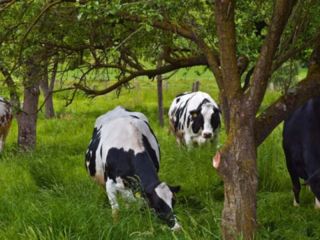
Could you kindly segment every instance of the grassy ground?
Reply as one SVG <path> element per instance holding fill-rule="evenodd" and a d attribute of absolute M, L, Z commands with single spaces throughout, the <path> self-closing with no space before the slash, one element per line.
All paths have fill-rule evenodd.
<path fill-rule="evenodd" d="M 159 128 L 156 118 L 156 96 L 155 83 L 148 81 L 136 81 L 132 91 L 124 90 L 119 98 L 113 93 L 109 95 L 92 99 L 79 96 L 71 106 L 64 108 L 64 95 L 56 95 L 55 100 L 57 119 L 47 120 L 40 114 L 38 125 L 38 143 L 36 151 L 32 153 L 20 153 L 16 151 L 17 126 L 14 121 L 7 143 L 5 151 L 0 158 L 0 239 L 135 239 L 220 239 L 219 225 L 221 212 L 223 205 L 223 185 L 210 163 L 215 150 L 210 146 L 189 150 L 177 146 L 173 136 L 169 135 L 167 127 Z M 91 136 L 95 118 L 118 104 L 145 113 L 148 117 L 161 145 L 161 157 L 160 178 L 168 183 L 181 185 L 182 189 L 178 196 L 176 212 L 184 230 L 179 233 L 173 233 L 164 225 L 147 209 L 136 203 L 127 209 L 122 202 L 120 223 L 113 223 L 110 208 L 103 189 L 90 180 L 84 168 L 84 153 Z M 297 208 L 292 207 L 292 198 L 290 181 L 285 166 L 281 143 L 281 127 L 280 125 L 260 148 L 258 161 L 259 173 L 258 215 L 259 227 L 256 239 L 320 239 L 320 213 L 313 210 L 313 195 L 308 191 L 303 189 L 301 207 Z M 164 100 L 166 111 L 175 94 L 191 89 L 192 79 L 200 79 L 201 89 L 209 92 L 213 97 L 218 95 L 210 75 L 206 73 L 199 77 L 193 73 L 180 74 L 180 78 L 167 83 L 164 92 Z M 277 93 L 271 93 L 266 97 L 264 105 L 276 98 Z M 223 134 L 220 139 L 224 139 Z"/>

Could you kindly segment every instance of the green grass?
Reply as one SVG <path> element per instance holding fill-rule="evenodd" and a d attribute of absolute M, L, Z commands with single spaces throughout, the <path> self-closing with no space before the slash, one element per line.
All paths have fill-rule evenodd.
<path fill-rule="evenodd" d="M 7 141 L 6 148 L 0 159 L 0 239 L 44 239 L 206 239 L 220 239 L 220 218 L 223 205 L 223 184 L 210 164 L 215 150 L 210 146 L 188 150 L 183 147 L 178 147 L 173 136 L 168 134 L 168 129 L 159 127 L 156 118 L 157 114 L 155 82 L 139 80 L 134 83 L 135 89 L 129 91 L 123 90 L 119 98 L 114 93 L 92 99 L 79 95 L 71 106 L 64 108 L 64 94 L 55 95 L 55 105 L 57 112 L 57 119 L 45 120 L 42 112 L 39 117 L 37 150 L 31 153 L 21 153 L 16 150 L 17 126 L 14 122 Z M 183 232 L 173 233 L 159 220 L 152 213 L 148 208 L 144 208 L 138 203 L 132 205 L 128 208 L 121 202 L 120 222 L 113 223 L 109 204 L 104 190 L 90 179 L 84 168 L 84 154 L 90 139 L 95 118 L 116 106 L 120 105 L 145 113 L 149 119 L 161 145 L 161 157 L 160 178 L 172 185 L 181 185 L 182 189 L 177 195 L 176 214 L 183 227 Z M 320 213 L 313 210 L 313 196 L 309 191 L 303 190 L 301 208 L 292 208 L 292 198 L 290 181 L 285 166 L 281 145 L 281 125 L 273 133 L 259 149 L 258 167 L 259 171 L 258 216 L 259 225 L 257 239 L 320 239 Z M 189 72 L 185 75 L 178 73 L 181 79 L 169 80 L 164 91 L 164 104 L 167 111 L 173 97 L 178 93 L 190 90 L 192 81 Z M 211 96 L 217 96 L 217 90 L 210 75 L 204 73 L 199 79 L 201 83 L 201 89 L 205 91 L 209 88 Z M 270 93 L 265 99 L 265 106 L 276 98 L 277 93 Z"/>

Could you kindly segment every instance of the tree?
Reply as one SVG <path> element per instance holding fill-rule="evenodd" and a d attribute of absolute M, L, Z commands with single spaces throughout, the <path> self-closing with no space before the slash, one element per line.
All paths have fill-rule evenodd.
<path fill-rule="evenodd" d="M 150 78 L 182 68 L 194 66 L 206 66 L 213 73 L 219 89 L 219 98 L 227 135 L 226 141 L 215 157 L 214 165 L 224 182 L 225 198 L 222 220 L 222 234 L 224 239 L 235 239 L 241 235 L 246 239 L 252 239 L 256 228 L 256 197 L 258 180 L 256 163 L 257 159 L 257 148 L 279 123 L 283 120 L 295 109 L 312 97 L 320 95 L 320 24 L 317 14 L 320 9 L 320 4 L 313 0 L 303 1 L 299 0 L 237 1 L 230 0 L 198 1 L 192 0 L 181 3 L 175 0 L 137 1 L 84 1 L 60 0 L 43 5 L 35 5 L 28 21 L 32 23 L 24 32 L 32 34 L 30 38 L 24 37 L 28 42 L 23 52 L 23 59 L 28 59 L 38 52 L 37 46 L 47 46 L 54 52 L 62 52 L 66 55 L 64 64 L 72 68 L 82 69 L 83 73 L 74 86 L 75 90 L 81 90 L 91 96 L 102 95 L 129 85 L 130 81 L 139 76 L 146 76 Z M 290 59 L 306 59 L 310 60 L 307 77 L 299 82 L 265 110 L 260 109 L 261 104 L 271 77 L 275 71 Z M 89 74 L 102 69 L 110 70 L 108 77 L 119 81 L 111 84 L 105 80 L 106 85 L 97 89 L 92 86 L 93 82 Z M 46 20 L 55 31 L 46 32 L 44 28 Z M 164 63 L 157 67 L 157 62 L 161 54 Z M 36 72 L 30 67 L 30 72 Z"/>
<path fill-rule="evenodd" d="M 153 33 L 152 42 L 156 42 L 159 30 L 163 30 L 166 40 L 160 44 L 168 45 L 164 57 L 165 65 L 159 68 L 146 70 L 142 69 L 134 71 L 114 85 L 101 90 L 95 90 L 83 85 L 76 85 L 82 90 L 91 95 L 105 94 L 136 76 L 145 75 L 152 77 L 157 74 L 188 66 L 199 65 L 207 65 L 214 75 L 220 91 L 220 102 L 227 133 L 227 141 L 217 154 L 214 164 L 224 182 L 225 194 L 225 201 L 222 216 L 222 234 L 225 239 L 236 239 L 240 234 L 246 239 L 252 239 L 256 228 L 256 197 L 258 181 L 256 164 L 257 156 L 257 148 L 279 123 L 283 120 L 296 108 L 312 97 L 320 95 L 319 45 L 315 46 L 311 43 L 320 42 L 319 23 L 314 16 L 320 5 L 311 0 L 307 2 L 290 0 L 266 1 L 265 3 L 248 1 L 237 1 L 237 7 L 234 0 L 217 1 L 189 1 L 183 6 L 173 1 L 155 1 L 151 3 L 136 3 L 111 4 L 112 15 L 117 17 L 118 21 L 122 21 L 122 26 L 130 27 L 135 24 L 146 27 L 144 34 Z M 298 58 L 305 50 L 313 48 L 307 77 L 279 99 L 263 112 L 259 112 L 262 101 L 267 89 L 267 85 L 273 72 L 290 58 Z M 267 20 L 266 34 L 262 38 L 259 30 L 259 34 L 250 34 L 255 26 L 255 19 Z M 250 63 L 252 67 L 245 76 L 249 81 L 245 89 L 241 85 L 243 74 Z M 145 49 L 140 52 L 140 56 L 148 57 L 148 47 L 152 47 L 151 43 L 144 38 Z M 253 20 L 248 16 L 259 9 L 266 14 L 258 14 Z M 132 37 L 130 44 L 126 44 L 128 50 L 137 41 Z M 252 61 L 241 61 L 240 57 Z"/>

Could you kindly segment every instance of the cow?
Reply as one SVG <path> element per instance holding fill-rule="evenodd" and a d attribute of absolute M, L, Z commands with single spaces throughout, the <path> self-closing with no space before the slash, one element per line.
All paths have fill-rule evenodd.
<path fill-rule="evenodd" d="M 176 137 L 177 142 L 191 147 L 194 143 L 200 145 L 206 142 L 214 140 L 216 138 L 220 124 L 220 115 L 221 113 L 218 106 L 214 100 L 206 93 L 199 91 L 195 92 L 187 92 L 176 96 L 171 105 L 168 112 L 169 118 L 170 129 Z"/>
<path fill-rule="evenodd" d="M 299 195 L 301 187 L 299 178 L 304 179 L 306 184 L 309 185 L 311 190 L 315 196 L 315 208 L 320 209 L 320 97 L 318 97 L 310 100 L 304 105 L 296 110 L 289 118 L 284 121 L 283 136 L 283 146 L 288 170 L 293 186 L 294 200 L 293 202 L 294 206 L 299 206 Z"/>
<path fill-rule="evenodd" d="M 10 103 L 5 100 L 4 98 L 0 97 L 0 152 L 3 150 L 6 137 L 7 137 L 11 124 L 13 116 L 12 113 L 12 111 Z"/>
<path fill-rule="evenodd" d="M 175 202 L 175 193 L 179 191 L 180 186 L 172 187 L 159 180 L 158 175 L 160 159 L 160 150 L 158 142 L 144 114 L 127 110 L 120 106 L 97 118 L 94 129 L 91 142 L 90 142 L 86 153 L 85 160 L 87 171 L 96 181 L 105 186 L 107 194 L 112 210 L 113 217 L 117 218 L 119 207 L 116 196 L 118 192 L 125 199 L 130 202 L 135 201 L 137 192 L 147 201 L 149 205 L 160 219 L 164 220 L 172 230 L 179 230 L 181 227 L 176 218 L 173 212 L 173 206 Z"/>

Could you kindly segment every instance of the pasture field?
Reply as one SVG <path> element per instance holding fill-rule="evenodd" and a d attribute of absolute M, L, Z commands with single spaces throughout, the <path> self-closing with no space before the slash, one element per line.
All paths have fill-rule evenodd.
<path fill-rule="evenodd" d="M 221 212 L 223 205 L 223 185 L 211 163 L 215 150 L 211 145 L 189 150 L 176 144 L 174 137 L 168 134 L 168 127 L 160 128 L 157 122 L 156 83 L 145 79 L 140 79 L 133 83 L 134 88 L 130 90 L 123 89 L 119 98 L 115 93 L 91 99 L 79 94 L 71 106 L 64 107 L 64 93 L 54 96 L 57 118 L 48 120 L 40 113 L 38 124 L 38 139 L 36 152 L 23 153 L 16 151 L 17 126 L 15 121 L 8 136 L 5 150 L 0 159 L 0 239 L 46 240 L 83 239 L 110 239 L 114 240 L 127 239 L 220 239 L 219 225 Z M 151 211 L 136 204 L 126 208 L 122 201 L 119 223 L 113 223 L 109 204 L 104 189 L 91 181 L 84 167 L 84 155 L 91 136 L 95 118 L 116 106 L 122 105 L 130 109 L 143 112 L 149 119 L 161 146 L 160 178 L 172 185 L 181 185 L 182 190 L 178 193 L 175 211 L 183 227 L 181 232 L 173 233 L 153 215 Z M 295 240 L 320 239 L 320 212 L 313 209 L 314 197 L 307 189 L 303 188 L 301 196 L 301 208 L 292 207 L 291 185 L 285 164 L 281 143 L 282 126 L 278 126 L 259 149 L 258 165 L 259 173 L 258 216 L 258 230 L 256 239 Z M 178 74 L 164 84 L 164 104 L 166 113 L 174 96 L 181 92 L 190 90 L 193 79 L 200 79 L 201 84 L 200 89 L 209 93 L 217 100 L 217 90 L 210 74 L 204 73 L 200 77 L 188 72 Z M 267 95 L 265 103 L 271 102 L 279 95 L 276 91 Z M 219 144 L 223 144 L 224 136 L 222 128 Z"/>

